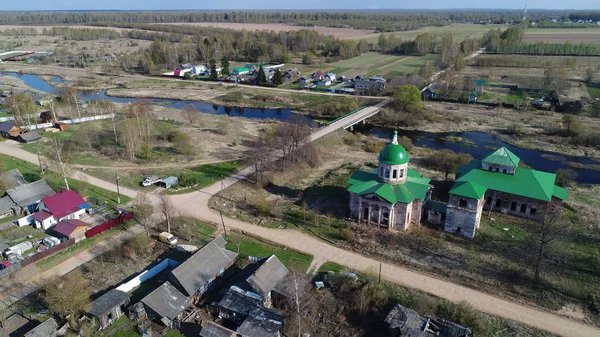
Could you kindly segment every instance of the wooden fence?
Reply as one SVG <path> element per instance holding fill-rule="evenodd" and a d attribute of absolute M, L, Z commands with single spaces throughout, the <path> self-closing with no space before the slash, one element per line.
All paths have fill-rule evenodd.
<path fill-rule="evenodd" d="M 36 254 L 22 261 L 21 262 L 22 267 L 29 265 L 56 253 L 69 247 L 75 244 L 75 239 L 70 239 L 61 243 Z"/>

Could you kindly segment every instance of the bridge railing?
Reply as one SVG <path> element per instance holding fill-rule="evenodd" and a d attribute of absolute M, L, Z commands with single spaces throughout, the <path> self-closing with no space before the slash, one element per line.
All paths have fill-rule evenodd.
<path fill-rule="evenodd" d="M 345 114 L 333 120 L 328 122 L 327 125 L 331 125 L 339 121 L 356 113 L 366 108 L 367 106 L 365 105 L 355 110 Z"/>

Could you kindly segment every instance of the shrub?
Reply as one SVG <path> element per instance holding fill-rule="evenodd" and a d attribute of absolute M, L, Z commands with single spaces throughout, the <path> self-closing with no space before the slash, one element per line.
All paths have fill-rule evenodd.
<path fill-rule="evenodd" d="M 272 212 L 272 205 L 270 201 L 266 198 L 262 196 L 257 195 L 252 199 L 252 204 L 257 213 L 257 215 L 262 216 L 267 216 L 265 217 L 271 216 Z"/>
<path fill-rule="evenodd" d="M 407 151 L 411 151 L 414 147 L 412 140 L 409 137 L 405 136 L 401 136 L 398 141 L 399 141 L 399 144 L 403 146 L 406 150 Z"/>
<path fill-rule="evenodd" d="M 378 153 L 384 148 L 386 144 L 383 142 L 379 140 L 369 139 L 365 144 L 365 150 L 368 152 L 374 153 Z"/>
<path fill-rule="evenodd" d="M 523 128 L 520 124 L 514 123 L 510 125 L 509 125 L 506 130 L 505 133 L 509 135 L 522 136 L 524 133 Z"/>
<path fill-rule="evenodd" d="M 341 232 L 342 237 L 347 241 L 351 241 L 353 237 L 353 232 L 349 229 L 343 229 Z"/>
<path fill-rule="evenodd" d="M 555 171 L 556 177 L 556 183 L 558 186 L 565 187 L 571 187 L 575 185 L 576 183 L 575 181 L 578 176 L 577 172 L 569 168 L 562 168 Z"/>

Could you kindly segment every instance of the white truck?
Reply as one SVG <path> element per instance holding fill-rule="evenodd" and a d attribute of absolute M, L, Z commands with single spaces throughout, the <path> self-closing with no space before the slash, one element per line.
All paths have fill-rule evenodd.
<path fill-rule="evenodd" d="M 26 252 L 32 249 L 33 249 L 33 244 L 29 241 L 25 241 L 9 248 L 4 251 L 3 254 L 5 258 L 9 258 L 10 256 L 17 255 L 22 255 Z"/>
<path fill-rule="evenodd" d="M 142 183 L 143 188 L 144 187 L 147 187 L 155 184 L 161 180 L 158 176 L 152 175 L 154 176 L 149 176 L 144 179 Z"/>

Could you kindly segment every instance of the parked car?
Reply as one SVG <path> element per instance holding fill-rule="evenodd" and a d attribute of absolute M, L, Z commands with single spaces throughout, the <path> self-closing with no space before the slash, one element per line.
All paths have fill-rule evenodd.
<path fill-rule="evenodd" d="M 169 245 L 173 246 L 177 245 L 177 238 L 173 237 L 175 236 L 167 232 L 162 232 L 161 234 L 160 232 L 159 239 L 160 241 Z"/>
<path fill-rule="evenodd" d="M 146 177 L 142 183 L 142 185 L 143 187 L 147 187 L 152 185 L 160 181 L 160 178 L 157 176 L 148 176 L 150 177 Z"/>

